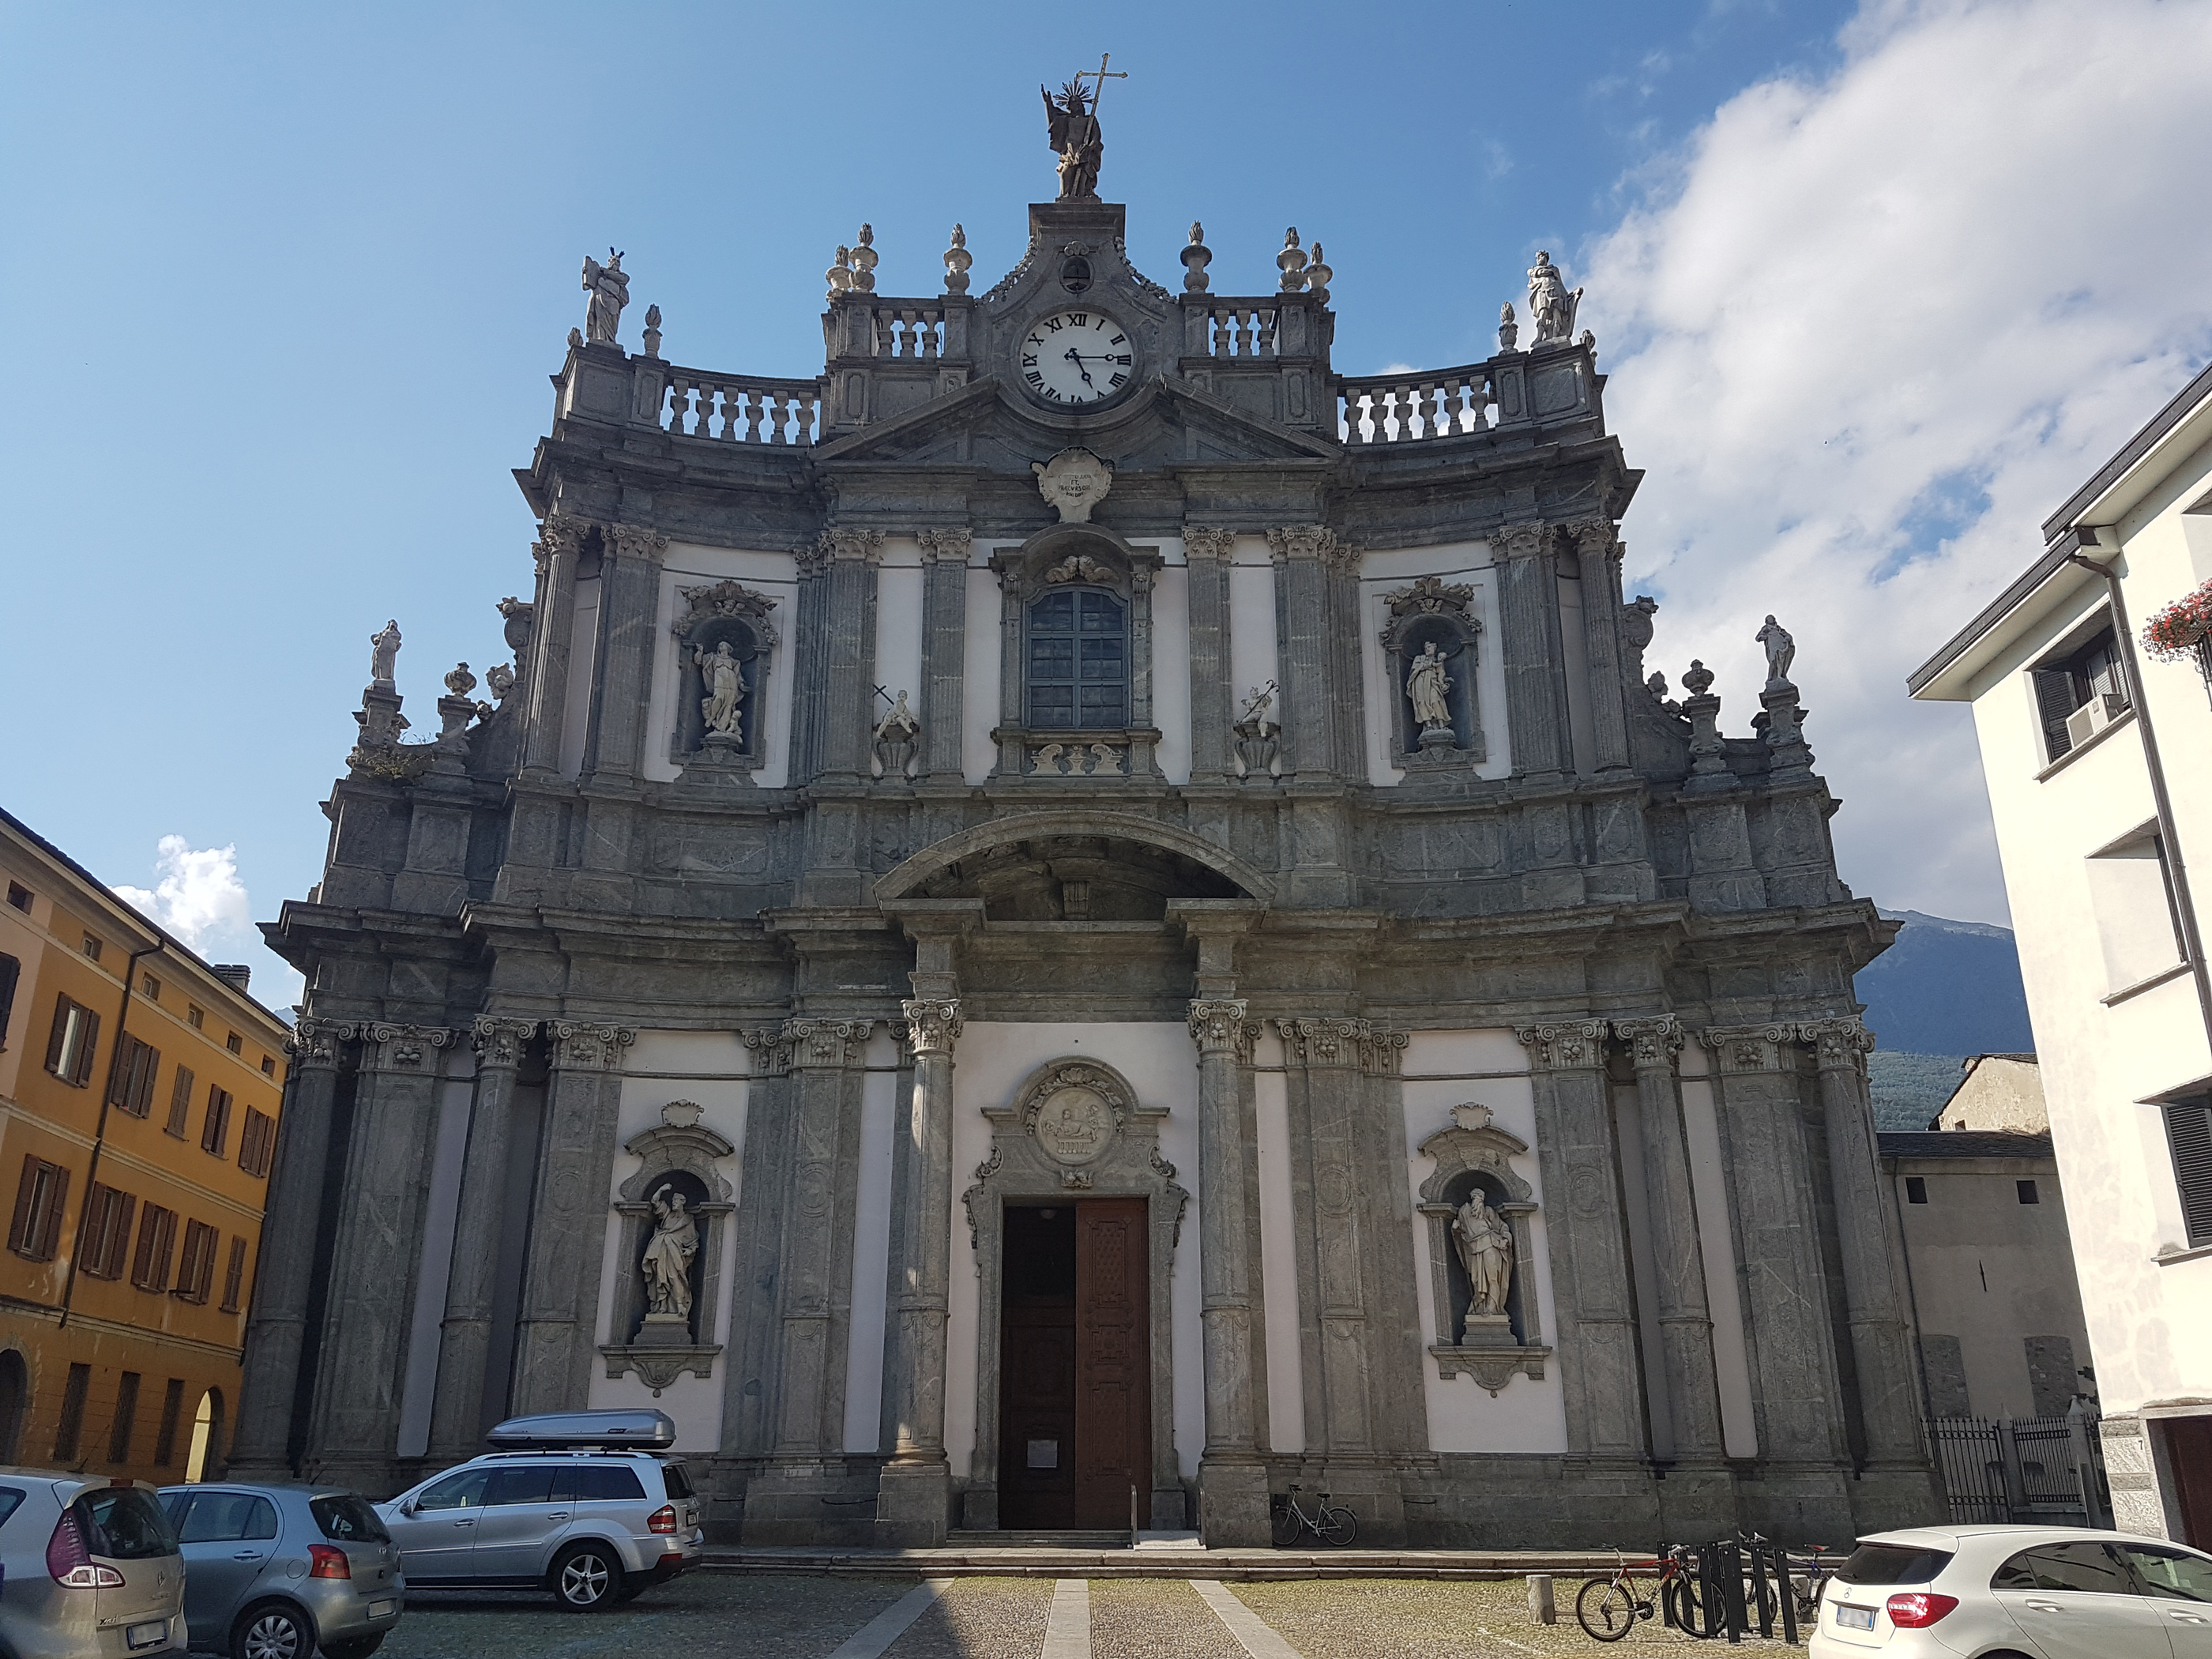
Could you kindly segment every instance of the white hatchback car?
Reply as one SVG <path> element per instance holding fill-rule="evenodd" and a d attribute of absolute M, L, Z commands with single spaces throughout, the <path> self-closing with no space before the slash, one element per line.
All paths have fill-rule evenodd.
<path fill-rule="evenodd" d="M 1864 1538 L 1825 1588 L 1809 1659 L 1945 1659 L 2016 1654 L 2029 1659 L 2212 1659 L 2212 1555 L 2166 1541 L 2118 1533 L 2021 1526 L 1960 1526 L 1886 1533 Z"/>

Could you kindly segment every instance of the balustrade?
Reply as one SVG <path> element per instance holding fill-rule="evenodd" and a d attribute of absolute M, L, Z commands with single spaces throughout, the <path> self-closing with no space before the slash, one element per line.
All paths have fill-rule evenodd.
<path fill-rule="evenodd" d="M 806 446 L 816 441 L 821 388 L 817 381 L 721 374 L 672 367 L 666 370 L 661 415 L 664 428 L 672 434 L 716 441 Z"/>
<path fill-rule="evenodd" d="M 1279 307 L 1273 301 L 1224 299 L 1212 302 L 1204 310 L 1205 355 L 1221 359 L 1272 357 L 1277 356 Z"/>
<path fill-rule="evenodd" d="M 1452 368 L 1340 380 L 1338 384 L 1340 436 L 1346 444 L 1389 443 L 1443 437 L 1487 428 L 1493 404 L 1489 365 L 1475 364 Z"/>
<path fill-rule="evenodd" d="M 877 358 L 934 359 L 943 355 L 944 307 L 924 301 L 877 301 L 872 307 L 873 354 Z"/>

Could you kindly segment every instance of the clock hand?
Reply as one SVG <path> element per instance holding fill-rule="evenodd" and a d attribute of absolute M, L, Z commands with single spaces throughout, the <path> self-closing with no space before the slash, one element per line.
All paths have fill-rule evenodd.
<path fill-rule="evenodd" d="M 1095 386 L 1087 371 L 1082 366 L 1083 357 L 1071 347 L 1065 355 L 1066 360 L 1073 361 L 1077 363 L 1079 374 L 1086 386 Z"/>

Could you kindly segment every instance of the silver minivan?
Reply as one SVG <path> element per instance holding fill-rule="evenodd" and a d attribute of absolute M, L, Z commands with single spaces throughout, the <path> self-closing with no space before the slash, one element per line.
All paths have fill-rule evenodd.
<path fill-rule="evenodd" d="M 143 1659 L 187 1651 L 183 1607 L 185 1576 L 178 1541 L 149 1485 L 44 1471 L 0 1468 L 0 1650 L 19 1659 Z"/>
<path fill-rule="evenodd" d="M 290 1484 L 253 1485 L 219 1482 L 162 1488 L 160 1498 L 180 1541 L 187 1577 L 185 1609 L 193 1649 L 228 1653 L 235 1659 L 307 1659 L 319 1648 L 325 1659 L 368 1659 L 400 1620 L 405 1589 L 396 1547 L 368 1500 L 344 1488 Z"/>

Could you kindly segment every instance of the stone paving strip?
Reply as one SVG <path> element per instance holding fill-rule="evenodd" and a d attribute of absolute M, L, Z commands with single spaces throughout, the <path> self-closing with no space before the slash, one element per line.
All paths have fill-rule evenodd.
<path fill-rule="evenodd" d="M 1188 1583 L 1158 1579 L 1099 1579 L 1090 1583 L 1092 1644 L 1094 1659 L 1247 1659 L 1247 1651 Z"/>
<path fill-rule="evenodd" d="M 1054 1581 L 1046 1579 L 969 1577 L 951 1581 L 933 1604 L 886 1652 L 886 1659 L 1041 1659 L 1058 1589 Z M 785 1581 L 787 1595 L 797 1589 Z"/>

